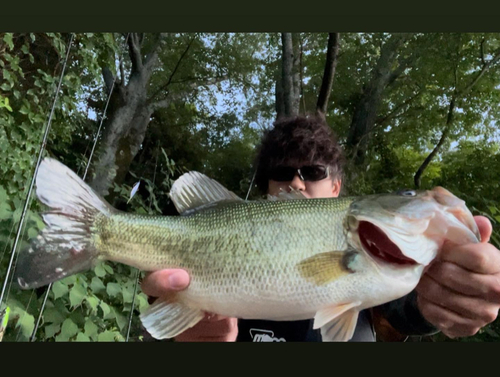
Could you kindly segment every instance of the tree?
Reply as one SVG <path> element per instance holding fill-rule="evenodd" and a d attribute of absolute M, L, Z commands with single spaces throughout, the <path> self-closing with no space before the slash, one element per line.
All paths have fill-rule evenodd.
<path fill-rule="evenodd" d="M 223 46 L 223 41 L 233 39 L 236 44 L 243 37 L 226 35 L 210 37 L 202 35 L 168 35 L 162 34 L 146 35 L 131 33 L 127 39 L 130 64 L 128 75 L 122 65 L 120 69 L 121 78 L 117 81 L 112 75 L 110 69 L 104 69 L 103 74 L 108 92 L 114 81 L 113 101 L 108 111 L 104 125 L 105 130 L 98 154 L 99 158 L 93 169 L 95 173 L 91 181 L 92 187 L 105 196 L 113 183 L 119 184 L 123 182 L 132 161 L 140 150 L 149 124 L 155 112 L 161 109 L 168 109 L 173 103 L 192 100 L 207 86 L 214 87 L 224 81 L 231 81 L 232 85 L 246 85 L 246 70 L 249 65 L 245 60 L 252 61 L 253 55 L 250 50 L 253 44 L 258 43 L 258 39 L 248 35 L 245 39 L 248 46 L 235 51 Z M 240 63 L 238 72 L 228 68 L 234 68 L 235 62 Z M 222 66 L 228 63 L 228 67 Z"/>

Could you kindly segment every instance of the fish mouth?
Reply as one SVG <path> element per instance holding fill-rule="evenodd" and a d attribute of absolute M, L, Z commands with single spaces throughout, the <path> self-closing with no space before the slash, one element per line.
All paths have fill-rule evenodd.
<path fill-rule="evenodd" d="M 358 228 L 357 230 L 359 238 L 364 249 L 372 256 L 377 259 L 391 264 L 402 265 L 415 265 L 419 263 L 414 260 L 405 256 L 397 245 L 389 239 L 389 237 L 377 226 L 367 221 L 359 221 Z"/>

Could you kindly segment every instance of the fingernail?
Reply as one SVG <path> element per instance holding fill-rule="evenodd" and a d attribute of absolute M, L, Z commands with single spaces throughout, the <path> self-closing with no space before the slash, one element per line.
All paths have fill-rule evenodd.
<path fill-rule="evenodd" d="M 174 273 L 170 275 L 169 274 L 168 281 L 170 288 L 175 289 L 181 289 L 185 287 L 185 280 L 182 275 L 183 274 L 176 273 Z"/>

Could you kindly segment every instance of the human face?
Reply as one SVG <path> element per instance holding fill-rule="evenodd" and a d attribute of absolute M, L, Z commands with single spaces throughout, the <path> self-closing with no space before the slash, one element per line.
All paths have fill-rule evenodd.
<path fill-rule="evenodd" d="M 338 197 L 341 186 L 341 181 L 337 179 L 333 179 L 329 176 L 321 180 L 315 181 L 303 181 L 297 171 L 291 181 L 277 181 L 270 179 L 269 181 L 268 194 L 276 196 L 282 191 L 289 192 L 293 189 L 299 191 L 307 198 L 325 198 Z"/>

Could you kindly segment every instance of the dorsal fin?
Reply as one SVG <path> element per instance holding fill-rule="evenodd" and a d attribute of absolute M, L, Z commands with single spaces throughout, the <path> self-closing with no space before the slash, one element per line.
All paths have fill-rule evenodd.
<path fill-rule="evenodd" d="M 295 189 L 290 186 L 290 192 L 286 192 L 285 190 L 281 189 L 280 188 L 280 192 L 277 196 L 267 195 L 267 199 L 273 201 L 281 200 L 300 199 L 306 199 L 306 197 L 299 191 Z"/>
<path fill-rule="evenodd" d="M 196 171 L 192 171 L 184 174 L 178 179 L 174 183 L 170 192 L 170 196 L 178 212 L 185 215 L 191 213 L 195 210 L 206 206 L 212 204 L 223 201 L 243 201 L 243 200 L 216 181 Z"/>

